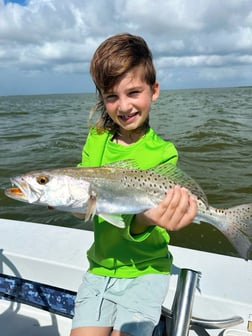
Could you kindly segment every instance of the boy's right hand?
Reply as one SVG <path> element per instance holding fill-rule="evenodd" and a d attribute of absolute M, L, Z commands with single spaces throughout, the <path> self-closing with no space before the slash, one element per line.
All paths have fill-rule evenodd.
<path fill-rule="evenodd" d="M 195 198 L 190 194 L 188 190 L 180 186 L 176 186 L 169 191 L 163 201 L 162 201 L 154 208 L 148 210 L 140 214 L 136 215 L 135 225 L 137 223 L 137 230 L 141 231 L 140 225 L 142 225 L 142 232 L 145 231 L 147 226 L 153 225 L 157 225 L 164 228 L 168 231 L 173 231 L 178 230 L 190 224 L 193 220 L 197 213 L 197 202 Z"/>

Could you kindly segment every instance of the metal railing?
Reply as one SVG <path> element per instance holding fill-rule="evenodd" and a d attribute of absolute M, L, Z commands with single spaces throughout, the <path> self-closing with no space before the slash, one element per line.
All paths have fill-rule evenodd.
<path fill-rule="evenodd" d="M 181 269 L 180 276 L 179 276 L 175 293 L 172 310 L 162 307 L 162 316 L 160 326 L 160 331 L 156 330 L 152 336 L 186 336 L 189 334 L 189 330 L 192 329 L 199 335 L 206 336 L 210 334 L 205 329 L 223 329 L 231 327 L 244 322 L 242 317 L 238 316 L 233 316 L 229 318 L 218 320 L 214 320 L 192 317 L 192 311 L 196 287 L 199 280 L 200 274 L 199 272 L 189 269 Z"/>

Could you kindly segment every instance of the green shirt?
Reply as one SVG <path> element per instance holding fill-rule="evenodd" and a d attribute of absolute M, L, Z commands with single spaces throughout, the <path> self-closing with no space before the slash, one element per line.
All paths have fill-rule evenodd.
<path fill-rule="evenodd" d="M 118 228 L 105 221 L 101 218 L 97 216 L 94 217 L 94 242 L 87 254 L 90 265 L 89 271 L 95 274 L 121 278 L 129 278 L 151 273 L 162 273 L 166 274 L 170 272 L 172 261 L 172 257 L 169 252 L 167 244 L 169 243 L 170 238 L 166 230 L 156 226 L 151 226 L 148 230 L 141 234 L 132 236 L 130 233 L 130 225 L 134 215 L 122 215 L 126 225 L 124 229 Z M 90 131 L 83 149 L 82 156 L 82 162 L 77 166 L 98 166 L 126 159 L 133 159 L 141 169 L 147 169 L 167 161 L 176 164 L 178 156 L 177 152 L 173 144 L 162 139 L 150 128 L 137 142 L 128 146 L 123 146 L 112 141 L 112 136 L 108 131 L 99 135 L 93 127 Z"/>

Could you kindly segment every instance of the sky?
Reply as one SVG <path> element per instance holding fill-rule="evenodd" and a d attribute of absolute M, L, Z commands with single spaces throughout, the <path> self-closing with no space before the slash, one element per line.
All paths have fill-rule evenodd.
<path fill-rule="evenodd" d="M 7 95 L 96 92 L 89 74 L 89 64 L 95 50 L 104 39 L 117 33 L 126 32 L 142 36 L 146 41 L 152 51 L 158 79 L 162 89 L 179 89 L 248 86 L 252 85 L 252 0 L 107 0 L 0 0 L 0 96 Z"/>

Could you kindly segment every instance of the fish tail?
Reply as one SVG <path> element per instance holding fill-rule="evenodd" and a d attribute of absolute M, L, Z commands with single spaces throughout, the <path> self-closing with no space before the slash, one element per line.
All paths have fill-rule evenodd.
<path fill-rule="evenodd" d="M 249 256 L 252 251 L 252 203 L 248 204 L 244 204 L 240 205 L 227 209 L 223 210 L 218 210 L 226 216 L 222 219 L 225 221 L 225 225 L 222 226 L 222 230 L 229 240 L 239 253 L 245 260 L 249 260 Z"/>

